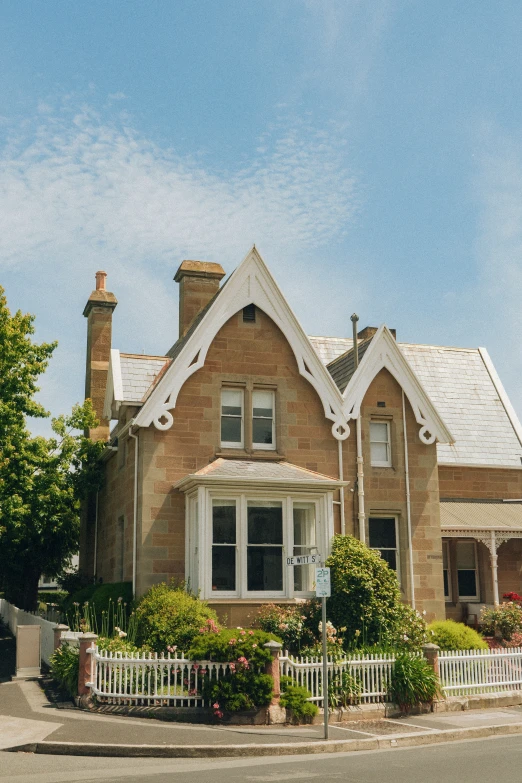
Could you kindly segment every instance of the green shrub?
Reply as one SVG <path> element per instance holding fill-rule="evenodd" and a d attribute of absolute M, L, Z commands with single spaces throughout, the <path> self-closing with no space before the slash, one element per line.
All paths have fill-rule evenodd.
<path fill-rule="evenodd" d="M 148 651 L 148 648 L 140 648 L 131 641 L 124 637 L 114 636 L 113 638 L 100 636 L 96 642 L 97 645 L 100 650 L 111 652 L 118 652 L 132 654 L 142 651 Z"/>
<path fill-rule="evenodd" d="M 172 648 L 186 652 L 202 627 L 206 627 L 208 620 L 217 623 L 217 615 L 206 603 L 187 592 L 182 587 L 171 584 L 161 583 L 152 587 L 141 599 L 135 611 L 137 626 L 136 641 L 138 645 L 148 645 L 154 651 L 160 653 Z"/>
<path fill-rule="evenodd" d="M 505 602 L 491 609 L 486 609 L 482 611 L 479 622 L 485 635 L 492 636 L 499 634 L 507 641 L 510 641 L 513 634 L 522 631 L 522 608 L 518 603 L 510 602 Z"/>
<path fill-rule="evenodd" d="M 402 710 L 407 711 L 418 704 L 433 701 L 439 690 L 438 679 L 432 668 L 424 658 L 405 654 L 397 655 L 392 671 L 391 680 L 391 695 L 393 700 Z"/>
<path fill-rule="evenodd" d="M 329 702 L 329 706 L 333 709 L 341 707 L 345 708 L 359 703 L 360 698 L 362 691 L 362 685 L 359 679 L 348 671 L 334 671 L 330 673 L 328 684 Z"/>
<path fill-rule="evenodd" d="M 281 677 L 281 695 L 280 702 L 281 706 L 291 710 L 293 718 L 298 722 L 311 722 L 313 718 L 318 712 L 318 708 L 316 704 L 307 700 L 311 697 L 311 693 L 305 688 L 301 686 L 295 685 L 290 677 Z"/>
<path fill-rule="evenodd" d="M 333 542 L 332 552 L 326 563 L 332 570 L 332 594 L 327 603 L 328 616 L 334 626 L 344 629 L 345 648 L 354 650 L 361 645 L 394 648 L 419 649 L 425 638 L 425 622 L 417 612 L 402 604 L 399 586 L 396 575 L 376 551 L 370 549 L 362 542 L 350 536 L 335 535 Z"/>
<path fill-rule="evenodd" d="M 442 621 L 435 621 L 428 626 L 427 633 L 427 637 L 428 641 L 439 646 L 441 650 L 463 650 L 488 649 L 487 643 L 478 632 L 462 623 L 458 623 L 450 619 Z"/>
<path fill-rule="evenodd" d="M 79 648 L 66 644 L 62 644 L 52 655 L 50 659 L 50 669 L 52 677 L 72 696 L 76 696 L 78 692 L 79 660 Z"/>

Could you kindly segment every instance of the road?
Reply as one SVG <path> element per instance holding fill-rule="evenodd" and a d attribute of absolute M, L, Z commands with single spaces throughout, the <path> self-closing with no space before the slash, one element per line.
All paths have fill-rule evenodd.
<path fill-rule="evenodd" d="M 287 781 L 313 781 L 353 783 L 396 783 L 489 783 L 493 780 L 519 781 L 522 777 L 522 736 L 512 736 L 451 743 L 436 746 L 346 754 L 261 758 L 200 760 L 121 759 L 51 756 L 0 752 L 0 779 L 16 783 L 72 783 L 76 781 L 142 783 L 230 783 L 283 783 Z"/>

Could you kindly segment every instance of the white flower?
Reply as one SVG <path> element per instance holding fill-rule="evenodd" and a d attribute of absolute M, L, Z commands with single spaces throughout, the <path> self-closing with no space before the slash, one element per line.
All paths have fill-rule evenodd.
<path fill-rule="evenodd" d="M 127 636 L 127 633 L 120 630 L 118 635 L 119 635 L 120 638 L 123 638 Z"/>

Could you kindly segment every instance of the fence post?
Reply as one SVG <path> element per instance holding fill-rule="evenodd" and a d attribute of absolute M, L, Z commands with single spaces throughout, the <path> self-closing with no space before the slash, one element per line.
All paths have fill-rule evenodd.
<path fill-rule="evenodd" d="M 95 647 L 95 643 L 98 637 L 96 634 L 88 633 L 84 633 L 79 639 L 79 664 L 78 687 L 78 694 L 81 704 L 88 706 L 90 702 L 90 690 L 89 683 L 91 682 L 92 672 L 95 671 L 95 663 L 91 653 L 88 650 Z"/>
<path fill-rule="evenodd" d="M 439 658 L 438 654 L 440 649 L 436 644 L 430 643 L 426 643 L 422 648 L 423 655 L 433 670 L 438 678 L 440 673 L 439 668 Z"/>
<path fill-rule="evenodd" d="M 69 626 L 62 624 L 58 624 L 53 627 L 54 640 L 53 641 L 53 649 L 54 651 L 61 646 L 61 640 L 62 632 L 65 632 L 69 630 Z"/>
<path fill-rule="evenodd" d="M 280 706 L 280 663 L 279 658 L 282 644 L 272 640 L 263 645 L 265 649 L 269 650 L 272 656 L 271 661 L 266 664 L 265 669 L 265 673 L 270 674 L 273 680 L 273 698 L 267 710 L 267 722 L 270 724 L 280 724 L 286 722 L 286 709 Z"/>

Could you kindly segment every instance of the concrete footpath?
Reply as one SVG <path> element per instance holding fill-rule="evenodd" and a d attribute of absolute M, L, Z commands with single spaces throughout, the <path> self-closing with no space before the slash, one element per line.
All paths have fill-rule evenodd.
<path fill-rule="evenodd" d="M 71 709 L 61 709 L 49 703 L 37 680 L 0 682 L 0 750 L 18 751 L 62 755 L 183 758 L 265 756 L 363 751 L 425 745 L 500 735 L 522 734 L 522 706 L 440 713 L 370 721 L 361 721 L 330 725 L 330 738 L 325 742 L 322 726 L 242 726 L 238 727 L 168 723 L 154 719 L 95 714 Z"/>

